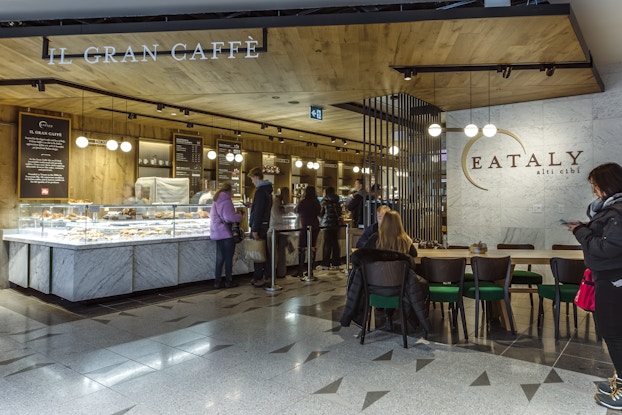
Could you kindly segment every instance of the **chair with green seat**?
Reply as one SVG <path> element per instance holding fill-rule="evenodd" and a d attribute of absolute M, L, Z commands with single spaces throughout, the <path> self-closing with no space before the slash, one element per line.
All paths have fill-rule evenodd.
<path fill-rule="evenodd" d="M 562 302 L 573 304 L 574 324 L 576 330 L 577 326 L 577 309 L 574 303 L 574 299 L 578 291 L 580 283 L 586 268 L 584 261 L 576 259 L 567 259 L 555 257 L 550 260 L 551 269 L 555 282 L 554 284 L 542 284 L 538 285 L 539 302 L 538 323 L 538 327 L 541 327 L 544 314 L 543 299 L 546 298 L 552 300 L 554 305 L 555 321 L 555 340 L 559 339 L 560 306 Z"/>
<path fill-rule="evenodd" d="M 424 270 L 424 277 L 429 283 L 430 301 L 444 303 L 449 303 L 452 314 L 451 320 L 453 327 L 457 327 L 457 312 L 461 313 L 462 324 L 465 340 L 468 340 L 468 336 L 463 301 L 463 291 L 466 262 L 466 258 L 433 258 L 423 257 L 421 260 Z"/>
<path fill-rule="evenodd" d="M 405 309 L 402 305 L 405 283 L 408 277 L 410 266 L 410 261 L 400 254 L 395 259 L 389 260 L 369 262 L 362 264 L 362 271 L 364 294 L 365 306 L 360 343 L 364 345 L 365 334 L 370 331 L 372 307 L 388 309 L 401 309 L 401 324 L 404 348 L 408 348 L 407 341 L 407 323 Z"/>
<path fill-rule="evenodd" d="M 514 325 L 509 295 L 509 288 L 511 277 L 511 260 L 509 256 L 505 257 L 491 257 L 475 256 L 471 258 L 471 266 L 474 272 L 474 281 L 465 283 L 464 286 L 464 296 L 470 298 L 475 299 L 475 337 L 478 338 L 479 328 L 479 305 L 480 301 L 504 301 L 512 335 L 516 333 Z M 487 314 L 486 322 L 490 319 L 490 313 Z"/>
<path fill-rule="evenodd" d="M 529 289 L 542 283 L 543 279 L 541 274 L 531 271 L 531 264 L 528 264 L 526 270 L 515 268 L 512 275 L 511 285 L 528 285 Z M 531 244 L 498 244 L 496 248 L 500 250 L 507 249 L 522 249 L 533 250 L 536 248 Z M 533 309 L 533 294 L 530 292 L 530 304 Z"/>

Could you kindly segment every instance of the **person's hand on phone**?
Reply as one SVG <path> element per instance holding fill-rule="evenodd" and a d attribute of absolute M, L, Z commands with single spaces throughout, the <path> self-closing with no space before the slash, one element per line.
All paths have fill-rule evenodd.
<path fill-rule="evenodd" d="M 581 222 L 580 221 L 572 220 L 566 221 L 568 220 L 561 219 L 560 222 L 562 225 L 567 227 L 569 231 L 573 232 L 575 228 L 581 224 Z"/>

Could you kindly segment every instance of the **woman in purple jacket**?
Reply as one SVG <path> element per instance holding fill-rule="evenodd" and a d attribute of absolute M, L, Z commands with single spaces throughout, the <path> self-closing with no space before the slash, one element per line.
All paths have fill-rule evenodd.
<path fill-rule="evenodd" d="M 232 185 L 229 183 L 224 183 L 217 191 L 214 195 L 210 213 L 210 239 L 216 241 L 217 251 L 215 269 L 215 288 L 220 288 L 222 283 L 222 270 L 224 264 L 225 272 L 225 280 L 224 284 L 227 289 L 239 285 L 232 281 L 233 257 L 235 249 L 235 242 L 231 229 L 230 223 L 242 221 L 243 215 L 235 210 L 232 200 Z"/>

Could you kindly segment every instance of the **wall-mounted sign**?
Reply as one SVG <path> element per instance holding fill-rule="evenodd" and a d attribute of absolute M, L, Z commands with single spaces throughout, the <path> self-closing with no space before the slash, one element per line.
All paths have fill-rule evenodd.
<path fill-rule="evenodd" d="M 18 198 L 23 199 L 65 199 L 69 198 L 68 191 L 69 139 L 71 128 L 71 121 L 64 118 L 27 113 L 19 113 L 19 137 Z"/>
<path fill-rule="evenodd" d="M 241 163 L 235 160 L 236 155 L 241 155 L 241 146 L 239 142 L 233 141 L 228 141 L 218 140 L 218 146 L 217 185 L 219 187 L 228 181 L 232 186 L 233 190 L 233 196 L 238 198 L 241 197 L 241 188 L 240 184 L 241 176 Z M 233 155 L 233 159 L 228 160 L 226 155 Z"/>
<path fill-rule="evenodd" d="M 310 106 L 310 118 L 313 119 L 318 120 L 322 120 L 323 118 L 323 109 L 322 107 L 314 106 Z"/>
<path fill-rule="evenodd" d="M 203 141 L 201 137 L 195 136 L 189 136 L 176 134 L 174 137 L 174 177 L 179 178 L 188 178 L 190 194 L 192 195 L 201 191 L 203 186 L 202 178 L 203 172 Z"/>

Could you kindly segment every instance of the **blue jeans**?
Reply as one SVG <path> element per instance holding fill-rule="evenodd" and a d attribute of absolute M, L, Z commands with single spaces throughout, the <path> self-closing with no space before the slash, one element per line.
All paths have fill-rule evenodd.
<path fill-rule="evenodd" d="M 227 238 L 229 239 L 218 240 L 216 241 L 217 247 L 215 270 L 215 281 L 220 282 L 221 280 L 223 265 L 225 269 L 225 278 L 226 282 L 231 282 L 232 280 L 233 257 L 235 249 L 235 242 L 234 238 Z"/>

